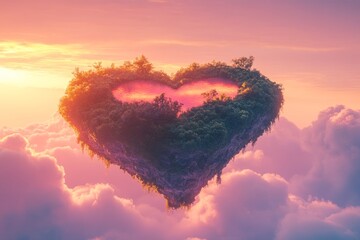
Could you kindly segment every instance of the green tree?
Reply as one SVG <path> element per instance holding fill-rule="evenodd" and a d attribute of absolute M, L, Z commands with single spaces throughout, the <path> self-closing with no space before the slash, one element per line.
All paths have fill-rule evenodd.
<path fill-rule="evenodd" d="M 141 57 L 137 57 L 133 63 L 134 66 L 136 70 L 137 71 L 141 73 L 148 73 L 152 71 L 153 70 L 153 66 L 152 65 L 144 55 L 139 56 Z"/>
<path fill-rule="evenodd" d="M 201 94 L 205 99 L 206 102 L 208 102 L 216 100 L 219 94 L 218 93 L 215 89 L 210 90 L 209 92 L 205 92 Z"/>
<path fill-rule="evenodd" d="M 233 64 L 233 67 L 244 68 L 242 69 L 250 70 L 253 64 L 254 58 L 255 57 L 251 56 L 249 58 L 245 57 L 237 58 L 232 60 Z"/>
<path fill-rule="evenodd" d="M 229 98 L 226 94 L 222 93 L 220 96 L 219 93 L 214 89 L 210 90 L 209 92 L 205 92 L 201 94 L 205 99 L 205 102 L 216 101 L 223 101 L 230 100 L 230 96 Z"/>

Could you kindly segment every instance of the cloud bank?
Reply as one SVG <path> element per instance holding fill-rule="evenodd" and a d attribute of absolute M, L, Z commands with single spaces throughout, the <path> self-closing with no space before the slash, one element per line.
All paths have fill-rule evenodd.
<path fill-rule="evenodd" d="M 0 239 L 168 239 L 360 239 L 360 192 L 358 187 L 360 162 L 360 112 L 339 106 L 322 111 L 312 125 L 302 131 L 285 119 L 281 119 L 274 127 L 271 133 L 259 139 L 254 148 L 249 148 L 237 155 L 224 171 L 220 185 L 214 179 L 203 189 L 195 203 L 188 209 L 182 209 L 175 211 L 166 210 L 164 200 L 156 194 L 142 190 L 138 183 L 116 167 L 105 168 L 102 162 L 96 159 L 91 159 L 79 149 L 72 131 L 61 121 L 56 120 L 47 124 L 35 124 L 23 129 L 14 130 L 0 129 Z"/>

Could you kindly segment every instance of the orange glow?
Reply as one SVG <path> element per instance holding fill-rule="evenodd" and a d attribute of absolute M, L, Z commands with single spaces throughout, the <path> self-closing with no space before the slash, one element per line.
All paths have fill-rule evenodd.
<path fill-rule="evenodd" d="M 0 67 L 0 83 L 5 83 L 20 84 L 18 85 L 23 84 L 23 80 L 26 75 L 21 72 L 22 71 L 17 70 Z"/>
<path fill-rule="evenodd" d="M 73 44 L 47 44 L 28 42 L 12 42 L 8 41 L 4 42 L 0 42 L 0 83 L 16 86 L 24 87 L 55 88 L 64 88 L 69 79 L 71 79 L 71 73 L 77 65 L 84 66 L 86 61 L 78 61 L 82 56 L 88 52 L 79 45 Z"/>
<path fill-rule="evenodd" d="M 232 98 L 236 96 L 238 92 L 238 86 L 232 82 L 221 79 L 212 78 L 210 79 L 205 79 L 190 83 L 183 86 L 178 89 L 174 89 L 168 86 L 162 84 L 156 83 L 151 83 L 142 80 L 129 82 L 123 84 L 113 91 L 113 95 L 120 101 L 127 102 L 144 101 L 148 101 L 152 100 L 164 92 L 166 97 L 170 97 L 173 101 L 177 101 L 183 104 L 183 110 L 202 105 L 205 99 L 201 94 L 215 89 L 219 95 L 224 94 L 229 97 Z"/>
<path fill-rule="evenodd" d="M 358 12 L 358 1 L 349 1 L 345 4 L 341 1 L 335 1 L 330 4 L 319 4 L 312 1 L 298 1 L 293 4 L 285 4 L 281 1 L 268 3 L 255 1 L 233 1 L 229 4 L 218 1 L 191 1 L 191 4 L 181 1 L 148 0 L 144 1 L 75 1 L 56 2 L 52 1 L 6 1 L 2 2 L 0 18 L 0 83 L 13 86 L 45 88 L 65 88 L 76 66 L 84 71 L 100 60 L 104 65 L 121 65 L 124 60 L 133 59 L 143 53 L 152 62 L 157 70 L 161 69 L 170 75 L 193 62 L 204 63 L 214 60 L 230 62 L 232 58 L 251 55 L 255 57 L 254 67 L 271 80 L 283 85 L 285 93 L 285 103 L 282 115 L 303 128 L 312 122 L 319 111 L 333 105 L 342 104 L 355 109 L 359 109 L 360 71 L 360 55 L 358 23 L 360 19 Z"/>

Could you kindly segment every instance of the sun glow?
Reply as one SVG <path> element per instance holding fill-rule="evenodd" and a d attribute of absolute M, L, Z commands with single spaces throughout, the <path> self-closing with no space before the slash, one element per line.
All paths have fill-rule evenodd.
<path fill-rule="evenodd" d="M 26 87 L 49 88 L 62 88 L 71 78 L 71 73 L 55 73 L 50 71 L 34 70 L 15 69 L 7 68 L 0 67 L 0 83 L 13 86 L 20 87 Z"/>
<path fill-rule="evenodd" d="M 6 84 L 17 85 L 23 85 L 25 82 L 26 74 L 23 72 L 24 71 L 5 68 L 0 67 L 0 83 Z"/>
<path fill-rule="evenodd" d="M 0 83 L 14 86 L 29 87 L 54 88 L 64 88 L 69 80 L 71 79 L 71 72 L 74 70 L 75 66 L 82 66 L 88 64 L 83 60 L 88 51 L 81 46 L 73 44 L 51 44 L 19 42 L 0 42 Z"/>
<path fill-rule="evenodd" d="M 88 52 L 79 45 L 71 44 L 65 45 L 67 44 L 45 44 L 39 43 L 7 42 L 0 42 L 0 58 L 6 57 L 8 58 L 12 56 L 17 56 L 20 54 L 26 55 L 22 57 L 38 57 L 40 56 L 57 54 L 62 55 L 80 55 Z"/>

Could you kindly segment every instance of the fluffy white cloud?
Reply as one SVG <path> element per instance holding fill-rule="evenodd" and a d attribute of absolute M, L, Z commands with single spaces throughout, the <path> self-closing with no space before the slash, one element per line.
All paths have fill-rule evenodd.
<path fill-rule="evenodd" d="M 244 152 L 242 152 L 236 156 L 234 161 L 228 166 L 228 169 L 245 169 L 249 168 L 260 173 L 275 173 L 280 175 L 285 179 L 289 180 L 296 175 L 301 175 L 306 173 L 310 168 L 313 160 L 312 158 L 312 154 L 302 148 L 301 139 L 302 132 L 295 125 L 284 118 L 281 118 L 273 127 L 270 133 L 263 136 L 258 140 L 254 147 L 248 146 Z"/>
<path fill-rule="evenodd" d="M 303 131 L 303 142 L 307 151 L 313 155 L 312 167 L 308 173 L 297 177 L 294 181 L 292 189 L 296 194 L 305 197 L 310 196 L 330 200 L 342 206 L 355 205 L 360 205 L 360 190 L 359 188 L 360 178 L 360 112 L 344 108 L 342 105 L 337 107 L 330 108 L 320 114 L 317 120 L 308 128 Z"/>
<path fill-rule="evenodd" d="M 360 112 L 346 109 L 342 106 L 325 110 L 309 128 L 301 130 L 283 118 L 277 123 L 272 132 L 260 139 L 255 146 L 238 155 L 224 171 L 221 184 L 212 181 L 203 189 L 195 203 L 188 209 L 170 211 L 165 208 L 165 202 L 161 196 L 142 189 L 139 183 L 115 166 L 106 167 L 102 162 L 91 158 L 79 148 L 73 133 L 61 120 L 46 124 L 36 124 L 19 130 L 1 129 L 0 137 L 0 239 L 26 238 L 31 239 L 206 239 L 356 239 L 360 237 L 360 210 L 358 184 L 360 136 Z"/>
<path fill-rule="evenodd" d="M 13 134 L 3 138 L 0 143 L 0 170 L 1 182 L 0 186 L 1 198 L 0 218 L 1 226 L 0 237 L 6 239 L 19 238 L 23 237 L 33 239 L 89 239 L 93 238 L 108 239 L 127 239 L 131 238 L 164 239 L 184 239 L 188 237 L 211 239 L 235 237 L 239 234 L 249 239 L 255 239 L 259 236 L 275 235 L 275 227 L 286 211 L 287 199 L 287 183 L 281 177 L 269 174 L 261 175 L 249 170 L 239 171 L 224 174 L 222 185 L 217 185 L 214 180 L 201 194 L 197 203 L 189 210 L 181 210 L 175 213 L 167 212 L 163 206 L 152 205 L 151 201 L 140 201 L 136 204 L 133 199 L 119 197 L 115 192 L 114 188 L 107 183 L 103 183 L 80 185 L 70 188 L 65 182 L 65 174 L 64 170 L 53 156 L 34 152 L 26 138 L 19 134 Z M 53 155 L 65 154 L 57 149 L 53 151 Z M 263 231 L 253 231 L 259 227 Z M 259 219 L 264 219 L 260 224 Z"/>
<path fill-rule="evenodd" d="M 115 231 L 117 237 L 127 238 L 134 233 L 139 237 L 144 237 L 151 232 L 155 239 L 157 234 L 152 225 L 152 219 L 142 216 L 131 200 L 118 197 L 111 186 L 107 184 L 84 185 L 70 188 L 65 184 L 64 169 L 58 165 L 55 158 L 47 155 L 34 153 L 32 149 L 28 148 L 28 141 L 18 133 L 3 138 L 0 142 L 0 174 L 1 178 L 0 185 L 0 239 L 7 239 L 87 239 L 96 237 L 100 235 L 110 235 Z M 141 228 L 140 233 L 135 230 Z"/>
<path fill-rule="evenodd" d="M 322 239 L 359 239 L 360 213 L 360 207 L 350 207 L 343 209 L 330 202 L 321 201 L 317 200 L 306 202 L 293 196 L 292 201 L 292 206 L 296 208 L 289 212 L 283 219 L 279 227 L 276 238 L 277 240 L 294 239 L 315 239 L 313 240 Z"/>
<path fill-rule="evenodd" d="M 287 182 L 279 176 L 271 174 L 261 175 L 250 170 L 228 172 L 223 175 L 221 185 L 217 185 L 214 181 L 200 193 L 199 200 L 186 214 L 187 222 L 198 225 L 197 232 L 201 232 L 199 236 L 208 239 L 269 239 L 274 238 L 277 225 L 287 211 L 288 207 L 287 201 L 288 197 L 287 188 Z"/>

